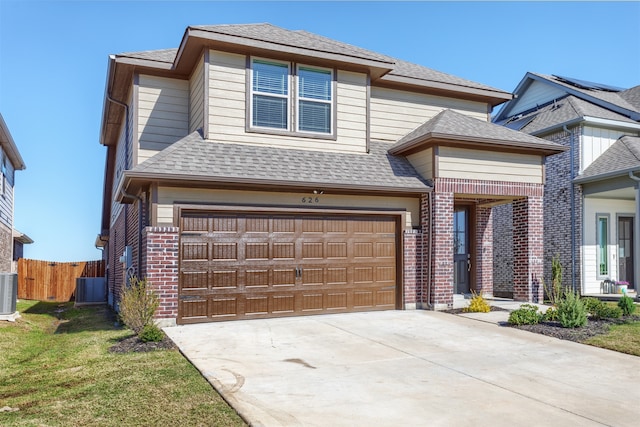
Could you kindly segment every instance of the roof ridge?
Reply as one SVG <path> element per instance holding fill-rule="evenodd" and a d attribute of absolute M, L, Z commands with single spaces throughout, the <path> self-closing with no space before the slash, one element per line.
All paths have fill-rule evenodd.
<path fill-rule="evenodd" d="M 636 147 L 633 143 L 634 137 L 628 135 L 626 135 L 622 137 L 621 136 L 620 141 L 631 154 L 640 162 L 640 147 Z M 636 138 L 640 141 L 640 137 L 635 137 Z"/>

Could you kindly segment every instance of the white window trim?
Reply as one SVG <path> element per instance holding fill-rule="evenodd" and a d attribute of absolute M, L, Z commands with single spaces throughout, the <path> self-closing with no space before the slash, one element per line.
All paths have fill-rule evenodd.
<path fill-rule="evenodd" d="M 247 92 L 246 101 L 248 105 L 246 117 L 246 132 L 250 132 L 269 134 L 288 136 L 295 136 L 307 138 L 337 140 L 337 127 L 336 123 L 337 111 L 337 86 L 336 77 L 337 73 L 335 69 L 299 63 L 276 60 L 269 58 L 254 56 L 247 56 L 247 76 L 246 80 Z M 289 113 L 287 117 L 288 126 L 287 130 L 253 125 L 253 97 L 254 93 L 253 88 L 253 64 L 255 60 L 284 64 L 288 65 L 289 74 L 288 87 Z M 326 102 L 331 105 L 331 112 L 330 117 L 331 125 L 331 129 L 329 133 L 322 133 L 307 131 L 299 131 L 298 128 L 297 118 L 299 113 L 299 99 L 297 95 L 298 89 L 297 71 L 300 67 L 328 71 L 331 73 L 331 100 Z M 317 101 L 321 100 L 303 98 L 303 100 Z M 278 96 L 274 94 L 266 94 L 270 96 Z"/>

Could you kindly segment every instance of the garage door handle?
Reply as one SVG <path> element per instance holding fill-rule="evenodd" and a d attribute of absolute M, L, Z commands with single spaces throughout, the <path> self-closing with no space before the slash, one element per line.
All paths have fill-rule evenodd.
<path fill-rule="evenodd" d="M 302 276 L 302 268 L 300 267 L 296 267 L 295 270 L 295 277 L 297 278 L 301 278 Z"/>

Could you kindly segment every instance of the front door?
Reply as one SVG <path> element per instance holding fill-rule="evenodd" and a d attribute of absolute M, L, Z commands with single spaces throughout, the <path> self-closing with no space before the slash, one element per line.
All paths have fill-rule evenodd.
<path fill-rule="evenodd" d="M 454 254 L 454 293 L 459 294 L 463 294 L 470 293 L 470 280 L 471 258 L 469 243 L 469 207 L 454 207 L 454 228 L 453 232 Z"/>
<path fill-rule="evenodd" d="M 633 231 L 634 217 L 618 217 L 618 246 L 619 272 L 618 276 L 620 281 L 625 281 L 634 287 L 633 241 L 634 229 Z"/>

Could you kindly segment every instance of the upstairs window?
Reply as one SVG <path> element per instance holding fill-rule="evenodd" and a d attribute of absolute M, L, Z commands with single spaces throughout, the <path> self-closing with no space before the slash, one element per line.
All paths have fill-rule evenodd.
<path fill-rule="evenodd" d="M 289 129 L 288 115 L 289 89 L 289 68 L 288 64 L 278 63 L 259 60 L 254 60 L 252 70 L 252 126 L 279 129 Z"/>
<path fill-rule="evenodd" d="M 251 89 L 250 128 L 280 132 L 328 135 L 332 135 L 334 126 L 333 121 L 334 102 L 333 87 L 334 74 L 333 70 L 301 65 L 294 67 L 288 63 L 254 58 L 251 62 Z"/>
<path fill-rule="evenodd" d="M 298 70 L 297 78 L 298 82 L 298 130 L 304 132 L 331 133 L 332 101 L 332 72 L 328 70 L 321 70 L 300 66 Z"/>

